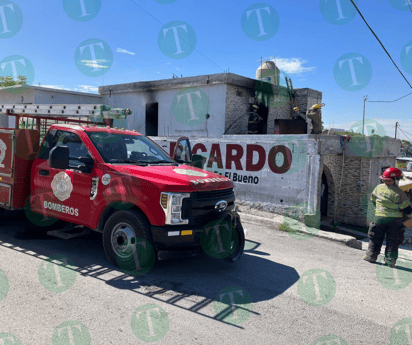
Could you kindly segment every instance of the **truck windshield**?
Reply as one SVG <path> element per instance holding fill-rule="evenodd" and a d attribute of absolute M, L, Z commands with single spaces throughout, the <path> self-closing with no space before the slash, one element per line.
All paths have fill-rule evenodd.
<path fill-rule="evenodd" d="M 141 135 L 137 136 L 133 135 L 114 134 L 105 132 L 88 132 L 87 134 L 95 146 L 105 163 L 118 164 L 126 163 L 131 164 L 135 163 L 148 164 L 178 164 L 169 156 L 153 142 L 148 138 Z"/>

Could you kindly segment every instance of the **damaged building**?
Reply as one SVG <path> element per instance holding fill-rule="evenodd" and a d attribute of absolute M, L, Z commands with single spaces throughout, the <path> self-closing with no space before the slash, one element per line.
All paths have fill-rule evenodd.
<path fill-rule="evenodd" d="M 130 108 L 133 113 L 127 120 L 118 120 L 113 126 L 134 130 L 149 136 L 171 154 L 179 137 L 186 136 L 190 138 L 193 154 L 200 154 L 206 158 L 206 168 L 231 178 L 234 182 L 238 202 L 242 207 L 273 212 L 290 214 L 290 210 L 302 209 L 307 213 L 322 216 L 333 221 L 361 226 L 367 225 L 364 203 L 372 188 L 379 184 L 379 176 L 386 167 L 395 165 L 396 157 L 400 155 L 400 141 L 389 137 L 365 136 L 345 140 L 341 136 L 321 134 L 321 112 L 312 116 L 308 112 L 314 104 L 322 105 L 322 92 L 307 88 L 294 89 L 292 80 L 288 79 L 270 62 L 264 62 L 256 72 L 256 79 L 228 73 L 104 86 L 99 87 L 99 95 L 33 87 L 18 96 L 0 94 L 1 103 L 19 103 L 22 96 L 25 103 L 62 104 L 86 103 L 105 104 L 115 107 Z M 261 120 L 258 134 L 248 134 L 250 112 L 256 108 Z"/>

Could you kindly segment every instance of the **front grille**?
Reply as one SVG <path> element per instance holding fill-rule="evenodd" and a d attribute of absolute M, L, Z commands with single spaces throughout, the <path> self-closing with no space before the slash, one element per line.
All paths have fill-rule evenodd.
<path fill-rule="evenodd" d="M 182 208 L 182 219 L 189 219 L 189 225 L 203 225 L 217 218 L 223 214 L 218 211 L 214 208 L 217 202 L 224 200 L 229 204 L 224 212 L 226 213 L 232 210 L 235 204 L 235 198 L 233 189 L 225 189 L 227 190 L 222 190 L 199 192 L 192 192 L 190 198 L 183 199 Z"/>
<path fill-rule="evenodd" d="M 233 189 L 226 189 L 224 190 L 207 191 L 203 191 L 195 192 L 191 193 L 191 196 L 198 199 L 207 199 L 217 197 L 224 197 L 231 196 L 233 193 Z"/>

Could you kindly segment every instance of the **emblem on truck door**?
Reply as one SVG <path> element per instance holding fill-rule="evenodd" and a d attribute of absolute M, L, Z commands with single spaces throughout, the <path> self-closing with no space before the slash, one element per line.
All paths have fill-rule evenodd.
<path fill-rule="evenodd" d="M 215 206 L 215 209 L 219 211 L 220 212 L 224 211 L 224 209 L 225 211 L 228 205 L 227 201 L 223 200 L 218 202 L 217 202 Z"/>
<path fill-rule="evenodd" d="M 5 143 L 0 138 L 0 167 L 3 168 L 5 167 L 3 163 L 2 165 L 3 160 L 4 160 L 7 147 Z"/>
<path fill-rule="evenodd" d="M 68 176 L 65 172 L 61 172 L 56 175 L 55 175 L 51 184 L 52 189 L 54 194 L 60 201 L 64 201 L 70 198 L 71 193 L 73 189 L 73 186 L 69 174 Z"/>

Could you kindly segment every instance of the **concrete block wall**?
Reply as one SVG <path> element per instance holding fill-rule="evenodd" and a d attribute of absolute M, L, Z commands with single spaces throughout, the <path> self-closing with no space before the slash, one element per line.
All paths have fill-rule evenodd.
<path fill-rule="evenodd" d="M 249 99 L 251 97 L 255 97 L 254 89 L 228 84 L 226 87 L 226 100 L 225 123 L 225 131 L 231 126 L 226 134 L 248 134 L 248 126 L 249 110 L 250 106 Z"/>
<path fill-rule="evenodd" d="M 371 162 L 374 158 L 356 157 L 345 156 L 343 174 L 342 173 L 343 155 L 323 155 L 323 170 L 326 175 L 329 189 L 328 196 L 328 217 L 334 217 L 335 222 L 343 222 L 349 224 L 360 226 L 367 226 L 368 224 L 362 203 L 367 196 L 370 182 L 371 170 Z"/>
<path fill-rule="evenodd" d="M 235 123 L 226 134 L 247 134 L 247 130 L 249 111 L 249 98 L 255 96 L 255 90 L 246 87 L 228 84 L 226 90 L 225 131 L 234 121 Z M 322 101 L 322 93 L 318 91 L 309 89 L 297 89 L 295 91 L 297 103 L 300 110 L 300 114 L 304 119 L 307 108 Z M 275 130 L 275 119 L 292 119 L 291 115 L 292 101 L 289 101 L 277 107 L 269 107 L 267 125 L 267 134 L 273 134 Z M 274 95 L 274 100 L 275 102 L 279 101 L 278 95 Z M 286 90 L 286 88 L 281 86 L 281 88 Z"/>

